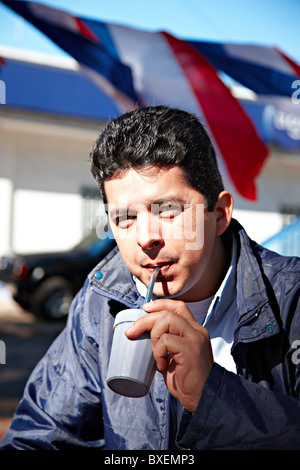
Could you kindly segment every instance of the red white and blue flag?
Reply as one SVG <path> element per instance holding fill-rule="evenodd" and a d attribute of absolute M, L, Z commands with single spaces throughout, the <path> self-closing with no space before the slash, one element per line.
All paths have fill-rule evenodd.
<path fill-rule="evenodd" d="M 260 95 L 274 95 L 291 97 L 293 81 L 300 78 L 300 66 L 277 48 L 257 45 L 250 45 L 211 43 L 206 43 L 198 41 L 190 41 L 191 45 L 208 58 L 215 68 L 222 71 L 235 80 Z"/>
<path fill-rule="evenodd" d="M 10 0 L 1 1 L 28 20 L 63 49 L 76 59 L 81 66 L 104 91 L 115 100 L 122 112 L 138 106 L 143 106 L 163 104 L 184 109 L 198 116 L 211 136 L 218 154 L 221 170 L 225 179 L 229 178 L 240 195 L 251 200 L 256 200 L 255 180 L 263 166 L 268 153 L 267 148 L 260 138 L 251 120 L 244 109 L 219 77 L 218 71 L 222 71 L 257 93 L 283 95 L 290 95 L 292 82 L 300 76 L 299 67 L 277 50 L 269 47 L 216 44 L 182 40 L 164 32 L 149 32 L 114 24 L 110 24 L 83 18 L 79 18 L 64 11 L 55 9 L 33 2 Z"/>

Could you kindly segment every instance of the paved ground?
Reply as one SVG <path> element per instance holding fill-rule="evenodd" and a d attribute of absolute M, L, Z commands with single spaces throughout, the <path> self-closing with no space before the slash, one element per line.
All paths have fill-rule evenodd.
<path fill-rule="evenodd" d="M 0 340 L 4 342 L 6 355 L 4 364 L 3 357 L 3 342 L 0 357 L 0 440 L 8 429 L 14 412 L 23 392 L 24 386 L 30 373 L 38 361 L 43 355 L 64 326 L 63 322 L 49 322 L 38 319 L 30 313 L 23 310 L 10 298 L 0 297 Z"/>

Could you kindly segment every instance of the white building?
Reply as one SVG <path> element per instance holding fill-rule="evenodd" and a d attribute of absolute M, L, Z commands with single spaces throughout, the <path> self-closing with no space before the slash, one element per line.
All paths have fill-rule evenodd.
<path fill-rule="evenodd" d="M 1 92 L 0 110 L 0 255 L 12 252 L 27 252 L 50 251 L 68 249 L 78 242 L 91 227 L 95 219 L 95 209 L 99 204 L 99 193 L 89 169 L 89 152 L 104 122 L 120 113 L 108 97 L 101 93 L 77 68 L 76 62 L 71 59 L 59 59 L 32 53 L 28 57 L 22 52 L 1 48 L 0 56 L 4 58 L 0 71 Z M 289 139 L 290 149 L 284 150 L 270 142 L 270 157 L 257 181 L 258 199 L 254 204 L 241 198 L 230 188 L 235 198 L 234 214 L 256 241 L 261 242 L 278 232 L 290 214 L 300 215 L 300 105 L 295 104 L 291 111 L 278 111 L 266 103 L 260 103 L 260 112 L 257 125 L 263 133 L 263 125 L 270 126 L 270 120 L 266 123 L 266 116 L 272 108 L 272 132 L 284 133 L 284 139 Z M 248 101 L 249 111 L 257 111 L 258 102 Z"/>
<path fill-rule="evenodd" d="M 116 116 L 118 112 L 111 101 L 90 83 L 88 79 L 78 72 L 76 62 L 71 59 L 62 61 L 56 58 L 49 64 L 49 57 L 30 53 L 29 58 L 15 51 L 5 52 L 5 62 L 0 73 L 0 78 L 6 83 L 6 103 L 0 106 L 0 227 L 0 253 L 50 251 L 70 248 L 80 240 L 91 227 L 99 201 L 99 193 L 89 168 L 89 152 L 103 125 L 109 116 Z M 4 57 L 4 51 L 0 51 L 0 56 Z"/>

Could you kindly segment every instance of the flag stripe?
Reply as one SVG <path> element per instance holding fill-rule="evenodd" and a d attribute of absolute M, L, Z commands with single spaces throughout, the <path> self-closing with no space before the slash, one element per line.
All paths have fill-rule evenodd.
<path fill-rule="evenodd" d="M 149 105 L 162 104 L 176 106 L 201 116 L 201 111 L 183 71 L 178 63 L 170 52 L 170 47 L 164 36 L 158 33 L 152 33 L 116 25 L 109 25 L 108 29 L 110 30 L 112 40 L 119 53 L 120 60 L 130 66 L 133 74 L 135 87 L 142 105 Z"/>
<path fill-rule="evenodd" d="M 90 40 L 96 43 L 100 42 L 99 41 L 99 39 L 97 35 L 93 33 L 93 32 L 84 21 L 77 17 L 74 17 L 75 22 L 77 27 L 78 33 Z"/>
<path fill-rule="evenodd" d="M 285 54 L 280 50 L 280 49 L 276 48 L 275 49 L 280 56 L 287 62 L 293 71 L 295 75 L 296 78 L 300 78 L 300 66 L 297 64 Z"/>
<path fill-rule="evenodd" d="M 110 31 L 110 25 L 102 22 L 89 20 L 85 19 L 85 22 L 93 32 L 98 38 L 98 40 L 101 44 L 106 53 L 115 58 L 116 60 L 121 61 L 121 58 L 113 40 Z"/>

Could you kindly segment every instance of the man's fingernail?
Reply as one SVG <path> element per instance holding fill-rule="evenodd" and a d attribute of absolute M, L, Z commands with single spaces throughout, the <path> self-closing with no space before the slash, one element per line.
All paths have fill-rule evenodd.
<path fill-rule="evenodd" d="M 133 325 L 129 327 L 125 330 L 126 335 L 128 332 L 129 334 L 134 331 L 134 325 Z"/>
<path fill-rule="evenodd" d="M 151 307 L 152 303 L 153 302 L 148 302 L 143 305 L 143 309 L 149 309 Z"/>

